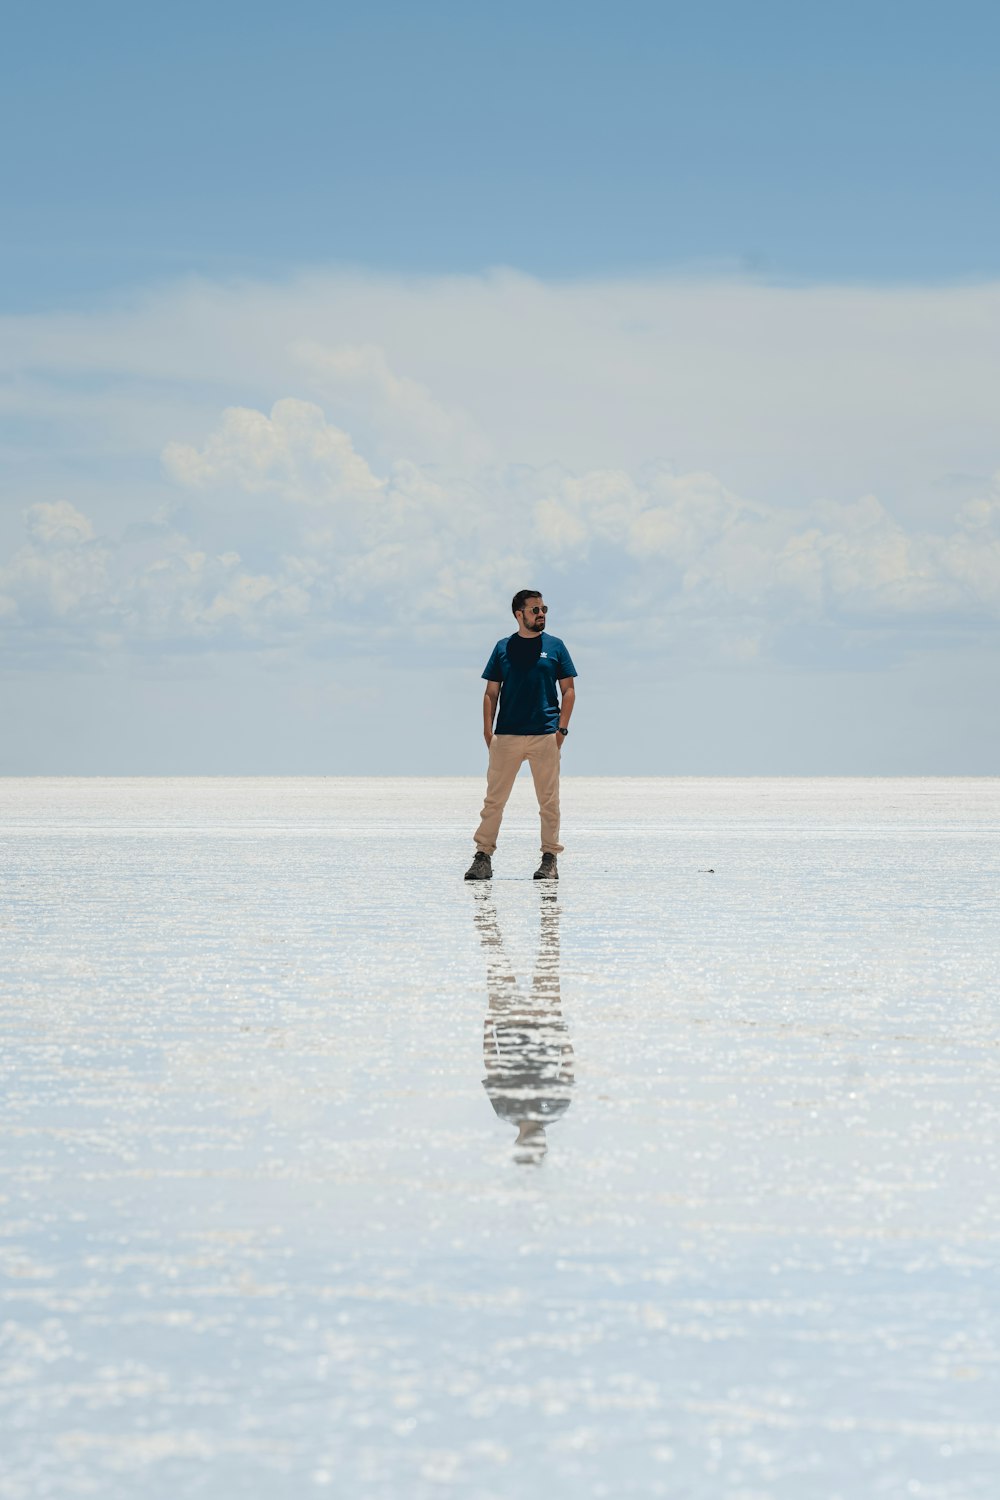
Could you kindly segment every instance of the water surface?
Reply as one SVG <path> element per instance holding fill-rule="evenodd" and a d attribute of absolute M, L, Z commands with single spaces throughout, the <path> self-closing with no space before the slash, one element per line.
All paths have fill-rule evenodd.
<path fill-rule="evenodd" d="M 1000 1473 L 999 780 L 604 780 L 566 777 L 562 881 L 534 883 L 538 827 L 527 778 L 518 783 L 487 887 L 462 882 L 483 791 L 479 780 L 0 780 L 3 873 L 0 986 L 4 1131 L 0 1148 L 1 1497 L 273 1497 L 317 1493 L 388 1500 L 662 1496 L 677 1500 L 861 1500 L 879 1496 L 994 1497 Z"/>

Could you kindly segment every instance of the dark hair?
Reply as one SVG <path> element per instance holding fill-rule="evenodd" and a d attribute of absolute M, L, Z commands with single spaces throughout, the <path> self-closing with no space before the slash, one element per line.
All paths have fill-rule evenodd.
<path fill-rule="evenodd" d="M 516 616 L 518 612 L 523 610 L 528 599 L 535 597 L 542 597 L 541 591 L 534 589 L 522 589 L 514 595 L 511 605 L 512 613 Z"/>

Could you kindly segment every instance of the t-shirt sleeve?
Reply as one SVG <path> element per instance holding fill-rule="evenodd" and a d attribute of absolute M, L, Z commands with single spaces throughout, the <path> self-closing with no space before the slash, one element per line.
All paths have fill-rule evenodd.
<path fill-rule="evenodd" d="M 575 678 L 578 674 L 571 657 L 567 649 L 564 644 L 560 643 L 559 659 L 558 666 L 558 676 L 560 680 L 567 678 Z"/>
<path fill-rule="evenodd" d="M 499 683 L 503 680 L 500 665 L 500 647 L 499 642 L 494 648 L 485 669 L 481 675 L 483 680 Z"/>

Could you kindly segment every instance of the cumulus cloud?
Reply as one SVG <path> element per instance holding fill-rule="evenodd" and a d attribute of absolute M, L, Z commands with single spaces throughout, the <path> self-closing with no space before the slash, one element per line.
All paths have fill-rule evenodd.
<path fill-rule="evenodd" d="M 109 603 L 128 641 L 140 647 L 189 648 L 193 645 L 256 645 L 270 648 L 293 638 L 309 608 L 309 592 L 285 573 L 275 576 L 265 572 L 253 572 L 244 567 L 238 554 L 210 555 L 186 546 L 186 538 L 175 538 L 164 553 L 134 572 L 122 571 Z"/>
<path fill-rule="evenodd" d="M 363 458 L 356 453 L 349 435 L 327 422 L 321 409 L 312 403 L 288 398 L 275 403 L 269 415 L 239 406 L 225 410 L 221 423 L 201 448 L 177 443 L 169 443 L 162 454 L 166 469 L 180 484 L 203 490 L 231 486 L 253 493 L 269 491 L 286 500 L 317 507 L 330 507 L 347 498 L 353 502 L 376 493 L 382 487 Z"/>
<path fill-rule="evenodd" d="M 702 621 L 720 660 L 748 664 L 760 658 L 780 628 L 854 620 L 903 633 L 913 620 L 1000 618 L 1000 487 L 995 480 L 963 503 L 947 533 L 907 531 L 872 494 L 848 503 L 820 502 L 795 510 L 744 498 L 708 471 L 677 474 L 662 464 L 644 470 L 487 467 L 453 480 L 404 456 L 377 474 L 346 433 L 314 403 L 285 396 L 269 411 L 229 407 L 200 443 L 170 442 L 162 460 L 177 494 L 197 501 L 184 526 L 159 518 L 113 539 L 98 536 L 91 520 L 66 500 L 31 505 L 24 513 L 25 540 L 0 573 L 0 620 L 8 632 L 73 634 L 76 649 L 106 649 L 110 641 L 142 649 L 309 647 L 336 633 L 363 628 L 383 642 L 418 632 L 421 639 L 454 640 L 455 619 L 485 624 L 527 578 L 565 596 L 578 620 L 610 618 L 615 628 L 638 622 L 650 643 Z M 221 523 L 224 545 L 207 545 L 207 515 L 220 496 L 226 500 Z M 250 532 L 241 504 L 255 503 Z"/>
<path fill-rule="evenodd" d="M 297 340 L 290 347 L 291 358 L 297 361 L 309 382 L 335 409 L 345 412 L 369 433 L 371 441 L 390 454 L 405 452 L 412 460 L 461 466 L 480 465 L 492 456 L 491 444 L 463 410 L 436 400 L 424 384 L 393 369 L 383 348 L 375 344 L 328 346 L 309 340 Z"/>
<path fill-rule="evenodd" d="M 949 475 L 988 475 L 998 467 L 994 393 L 1000 380 L 1000 284 L 950 287 L 782 287 L 746 281 L 672 276 L 545 283 L 508 271 L 468 277 L 401 277 L 319 272 L 277 284 L 187 282 L 84 314 L 0 318 L 0 403 L 22 420 L 59 421 L 79 445 L 133 452 L 196 433 L 226 405 L 266 410 L 284 394 L 316 402 L 380 468 L 401 456 L 454 471 L 499 464 L 562 464 L 575 474 L 612 469 L 637 473 L 648 463 L 666 460 L 682 473 L 711 472 L 741 495 L 792 507 L 824 496 L 845 502 L 872 491 L 909 523 L 948 519 Z"/>
<path fill-rule="evenodd" d="M 187 285 L 88 317 L 0 320 L 0 399 L 19 422 L 43 414 L 65 446 L 60 470 L 46 478 L 47 449 L 11 472 L 34 475 L 0 555 L 0 623 L 9 642 L 83 650 L 317 649 L 340 632 L 362 633 L 367 642 L 455 640 L 455 620 L 484 629 L 526 579 L 561 597 L 560 619 L 604 633 L 635 626 L 649 646 L 694 630 L 723 661 L 765 660 L 785 632 L 824 628 L 832 661 L 837 630 L 876 629 L 904 649 L 913 632 L 996 621 L 1000 613 L 1000 484 L 988 477 L 998 466 L 991 392 L 1000 376 L 1000 287 L 880 291 L 680 281 L 546 285 L 507 273 L 470 278 L 311 277 L 280 287 Z M 87 494 L 67 486 L 68 472 L 86 474 Z M 136 460 L 127 475 L 112 471 L 123 453 Z"/>
<path fill-rule="evenodd" d="M 109 578 L 110 550 L 95 538 L 91 521 L 66 500 L 49 503 L 39 502 L 25 509 L 23 519 L 26 541 L 0 569 L 0 619 L 9 627 L 19 625 L 30 633 L 54 630 L 63 636 L 68 629 L 83 629 L 92 635 L 101 635 L 111 593 Z"/>
<path fill-rule="evenodd" d="M 962 506 L 948 534 L 908 532 L 872 494 L 846 504 L 823 502 L 795 511 L 743 499 L 710 474 L 658 474 L 643 480 L 605 471 L 566 479 L 536 505 L 537 532 L 548 556 L 627 558 L 657 583 L 660 601 L 677 611 L 702 612 L 742 610 L 784 620 L 789 610 L 802 619 L 866 617 L 901 628 L 912 618 L 972 613 L 985 616 L 1000 615 L 996 513 L 989 500 L 979 499 Z"/>
<path fill-rule="evenodd" d="M 52 503 L 39 502 L 28 508 L 24 516 L 25 529 L 29 537 L 41 547 L 72 549 L 94 539 L 93 525 L 77 508 L 67 501 L 60 500 Z"/>

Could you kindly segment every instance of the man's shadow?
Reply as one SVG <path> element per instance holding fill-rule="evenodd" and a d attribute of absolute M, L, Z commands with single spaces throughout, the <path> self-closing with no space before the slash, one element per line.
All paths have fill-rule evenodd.
<path fill-rule="evenodd" d="M 518 1128 L 514 1149 L 515 1160 L 526 1165 L 539 1165 L 547 1150 L 546 1128 L 569 1109 L 574 1081 L 574 1052 L 561 1011 L 559 917 L 557 891 L 548 888 L 539 892 L 539 945 L 530 994 L 522 991 L 506 957 L 496 908 L 489 892 L 478 888 L 475 894 L 475 924 L 486 954 L 488 1007 L 484 1023 L 484 1087 L 499 1118 Z"/>

